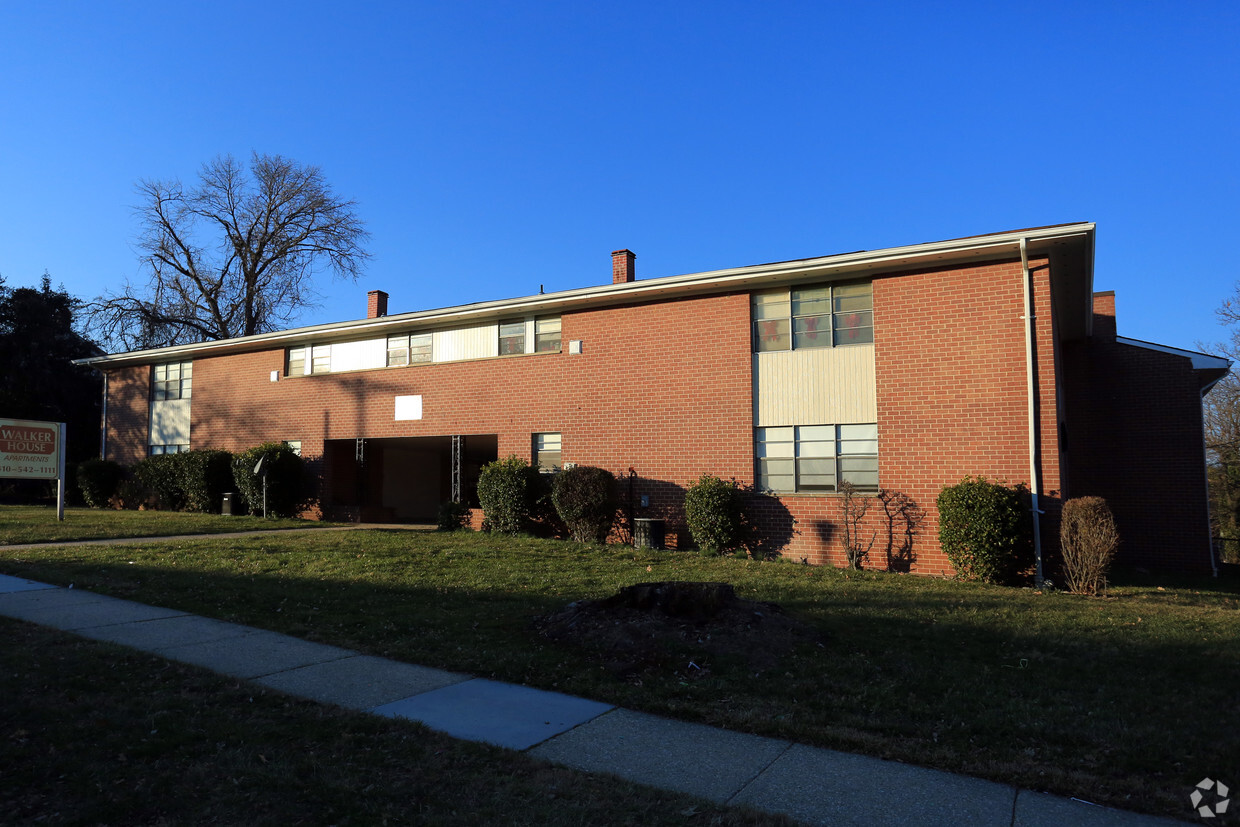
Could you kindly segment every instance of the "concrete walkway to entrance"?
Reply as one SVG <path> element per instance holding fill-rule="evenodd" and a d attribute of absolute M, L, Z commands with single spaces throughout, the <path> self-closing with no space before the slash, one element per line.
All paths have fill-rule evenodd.
<path fill-rule="evenodd" d="M 393 661 L 250 627 L 0 574 L 0 614 L 195 665 L 299 697 L 383 716 L 408 718 L 455 737 L 494 744 L 575 769 L 601 773 L 726 804 L 743 804 L 816 825 L 1081 825 L 1085 827 L 1139 827 L 1179 823 L 949 773 L 657 717 L 581 698 Z"/>

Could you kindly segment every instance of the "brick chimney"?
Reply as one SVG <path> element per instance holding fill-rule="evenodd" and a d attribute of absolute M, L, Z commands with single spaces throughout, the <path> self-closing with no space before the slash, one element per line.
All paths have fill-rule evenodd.
<path fill-rule="evenodd" d="M 1114 290 L 1093 293 L 1093 336 L 1099 340 L 1114 341 L 1117 334 L 1115 296 Z"/>
<path fill-rule="evenodd" d="M 613 284 L 635 282 L 635 254 L 627 249 L 612 251 L 613 267 Z"/>
<path fill-rule="evenodd" d="M 368 292 L 368 303 L 367 318 L 370 319 L 382 317 L 388 315 L 388 295 L 385 291 L 379 290 L 373 290 Z"/>

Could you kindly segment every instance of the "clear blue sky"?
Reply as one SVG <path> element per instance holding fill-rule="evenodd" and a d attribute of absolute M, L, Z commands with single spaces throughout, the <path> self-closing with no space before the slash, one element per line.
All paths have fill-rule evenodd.
<path fill-rule="evenodd" d="M 914 3 L 652 2 L 84 2 L 0 0 L 0 272 L 11 286 L 36 283 L 43 272 L 85 299 L 140 273 L 135 253 L 134 184 L 139 178 L 193 180 L 201 164 L 219 154 L 277 153 L 320 166 L 337 192 L 356 200 L 371 233 L 372 262 L 359 284 L 322 281 L 326 304 L 304 323 L 364 317 L 366 290 L 386 289 L 393 313 L 607 282 L 612 249 L 634 249 L 640 278 L 930 241 L 1068 221 L 1098 222 L 1095 288 L 1117 290 L 1120 334 L 1184 347 L 1225 337 L 1213 314 L 1240 275 L 1240 5 L 1229 2 Z"/>

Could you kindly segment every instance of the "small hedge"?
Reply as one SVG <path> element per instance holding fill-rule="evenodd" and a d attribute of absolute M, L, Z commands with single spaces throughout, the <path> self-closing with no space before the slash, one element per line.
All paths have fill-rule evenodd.
<path fill-rule="evenodd" d="M 438 514 L 438 530 L 450 532 L 464 529 L 468 526 L 470 518 L 470 508 L 466 504 L 448 500 L 441 504 Z"/>
<path fill-rule="evenodd" d="M 124 468 L 112 460 L 92 459 L 79 463 L 76 473 L 76 480 L 83 499 L 89 507 L 96 508 L 108 507 L 110 499 L 115 495 L 118 485 L 124 476 Z"/>
<path fill-rule="evenodd" d="M 740 543 L 743 519 L 738 486 L 735 480 L 725 481 L 710 474 L 703 474 L 698 480 L 690 485 L 685 498 L 686 521 L 694 541 L 702 551 L 712 554 L 720 554 L 735 549 Z"/>
<path fill-rule="evenodd" d="M 203 513 L 216 513 L 220 510 L 223 493 L 233 488 L 232 453 L 223 450 L 208 449 L 172 454 L 156 455 L 140 461 L 133 468 L 134 477 L 142 487 L 145 499 L 152 500 L 163 510 L 184 510 Z"/>
<path fill-rule="evenodd" d="M 263 479 L 252 471 L 260 458 L 266 456 L 265 468 L 267 479 L 267 510 L 271 516 L 292 517 L 298 515 L 305 504 L 305 467 L 303 459 L 289 446 L 283 443 L 274 442 L 257 446 L 235 454 L 232 459 L 232 474 L 236 492 L 240 495 L 240 508 L 233 509 L 235 514 L 251 513 L 259 515 L 263 514 Z"/>
<path fill-rule="evenodd" d="M 482 468 L 477 487 L 479 501 L 484 514 L 484 529 L 505 534 L 516 534 L 525 529 L 540 488 L 537 469 L 532 467 L 524 460 L 514 455 L 489 463 Z"/>
<path fill-rule="evenodd" d="M 942 489 L 937 499 L 940 545 L 960 579 L 993 583 L 1011 583 L 1033 563 L 1032 534 L 1027 490 L 1022 484 L 1011 487 L 979 477 L 966 477 L 962 482 Z"/>
<path fill-rule="evenodd" d="M 555 475 L 552 485 L 552 500 L 557 513 L 568 529 L 573 539 L 579 542 L 604 542 L 611 530 L 617 507 L 617 487 L 615 477 L 605 469 L 589 466 L 574 466 Z"/>

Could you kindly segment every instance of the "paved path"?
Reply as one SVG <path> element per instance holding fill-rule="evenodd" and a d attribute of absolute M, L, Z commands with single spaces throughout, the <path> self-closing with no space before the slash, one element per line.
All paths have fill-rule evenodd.
<path fill-rule="evenodd" d="M 86 592 L 0 575 L 0 615 L 72 632 L 85 637 L 115 643 L 257 683 L 296 696 L 383 716 L 408 718 L 455 737 L 494 744 L 575 769 L 603 773 L 725 804 L 740 804 L 793 817 L 810 825 L 947 825 L 1141 827 L 1179 823 L 939 771 L 657 717 L 586 699 L 398 662 L 244 626 Z"/>

